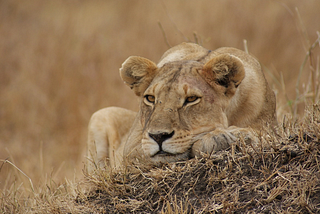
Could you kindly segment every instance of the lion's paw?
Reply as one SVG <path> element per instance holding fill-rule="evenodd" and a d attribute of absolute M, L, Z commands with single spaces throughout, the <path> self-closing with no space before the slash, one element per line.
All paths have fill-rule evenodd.
<path fill-rule="evenodd" d="M 224 150 L 230 147 L 230 143 L 231 144 L 237 141 L 237 138 L 231 131 L 222 129 L 217 129 L 213 131 L 200 136 L 193 145 L 192 148 L 192 157 L 196 156 L 198 157 L 202 156 L 203 153 L 206 154 L 210 155 L 218 151 Z"/>

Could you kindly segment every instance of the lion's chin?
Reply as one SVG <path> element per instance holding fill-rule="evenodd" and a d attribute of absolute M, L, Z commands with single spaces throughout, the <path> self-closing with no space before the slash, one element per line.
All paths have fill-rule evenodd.
<path fill-rule="evenodd" d="M 173 162 L 182 161 L 190 159 L 190 152 L 189 150 L 183 153 L 175 154 L 173 154 L 165 152 L 159 152 L 151 157 L 151 161 L 155 164 L 159 164 Z"/>

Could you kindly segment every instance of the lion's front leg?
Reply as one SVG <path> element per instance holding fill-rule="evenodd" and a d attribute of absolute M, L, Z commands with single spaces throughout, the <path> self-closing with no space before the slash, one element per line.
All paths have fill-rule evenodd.
<path fill-rule="evenodd" d="M 218 128 L 213 131 L 207 133 L 201 134 L 200 135 L 195 137 L 195 142 L 192 147 L 191 154 L 192 157 L 196 157 L 194 156 L 200 157 L 204 154 L 211 155 L 218 151 L 221 151 L 226 149 L 229 148 L 231 144 L 236 143 L 240 138 L 241 136 L 245 141 L 246 142 L 255 142 L 253 143 L 259 142 L 257 138 L 254 134 L 253 130 L 252 130 L 248 128 L 240 128 L 233 126 L 231 126 L 226 129 Z"/>
<path fill-rule="evenodd" d="M 124 144 L 127 140 L 130 130 L 137 113 L 126 109 L 115 107 L 109 107 L 100 110 L 94 113 L 91 118 L 89 123 L 88 130 L 87 153 L 87 169 L 90 173 L 97 166 L 103 167 L 106 160 L 111 167 L 117 167 L 121 165 L 124 146 Z"/>

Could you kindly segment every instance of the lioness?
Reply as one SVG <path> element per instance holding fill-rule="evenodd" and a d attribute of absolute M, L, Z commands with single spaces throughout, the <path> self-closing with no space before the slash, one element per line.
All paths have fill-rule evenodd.
<path fill-rule="evenodd" d="M 214 51 L 208 50 L 196 44 L 190 43 L 183 43 L 166 51 L 157 65 L 153 62 L 143 57 L 131 56 L 121 65 L 120 74 L 122 79 L 141 99 L 139 113 L 116 107 L 105 108 L 93 114 L 89 124 L 88 147 L 88 154 L 90 162 L 87 169 L 92 170 L 92 162 L 103 164 L 106 157 L 112 167 L 121 166 L 124 160 L 135 161 L 154 164 L 184 160 L 205 153 L 209 154 L 229 147 L 231 143 L 235 142 L 241 133 L 247 138 L 255 138 L 252 131 L 258 130 L 266 124 L 276 124 L 276 110 L 275 95 L 268 85 L 257 60 L 243 51 L 233 48 L 220 48 Z"/>

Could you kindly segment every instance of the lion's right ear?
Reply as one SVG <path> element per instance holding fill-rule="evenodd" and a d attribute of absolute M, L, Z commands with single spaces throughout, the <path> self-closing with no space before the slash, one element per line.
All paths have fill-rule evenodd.
<path fill-rule="evenodd" d="M 155 63 L 145 58 L 136 56 L 131 56 L 123 63 L 121 68 L 120 69 L 120 75 L 122 79 L 125 83 L 127 85 L 132 89 L 137 96 L 141 96 L 150 84 L 153 79 L 155 76 L 158 68 L 157 67 Z"/>
<path fill-rule="evenodd" d="M 241 60 L 234 56 L 227 54 L 222 54 L 213 58 L 206 63 L 200 73 L 205 80 L 213 87 L 220 86 L 220 91 L 224 93 L 225 95 L 229 97 L 234 95 L 237 88 L 245 77 L 245 71 L 244 66 Z"/>

